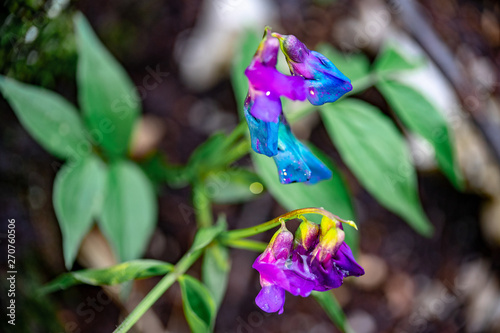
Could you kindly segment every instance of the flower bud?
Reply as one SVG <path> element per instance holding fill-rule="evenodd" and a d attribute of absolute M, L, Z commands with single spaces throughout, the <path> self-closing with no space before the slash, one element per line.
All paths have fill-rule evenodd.
<path fill-rule="evenodd" d="M 335 254 L 344 241 L 345 237 L 345 233 L 341 228 L 337 226 L 337 223 L 333 221 L 328 217 L 324 216 L 321 222 L 320 233 L 320 237 L 319 242 L 313 252 L 314 258 L 318 259 L 322 263 L 329 261 Z"/>
<path fill-rule="evenodd" d="M 288 61 L 292 61 L 296 63 L 301 63 L 305 61 L 310 52 L 308 48 L 299 40 L 293 35 L 282 35 L 277 33 L 273 33 L 274 37 L 278 38 L 281 45 L 281 48 Z"/>
<path fill-rule="evenodd" d="M 268 262 L 273 262 L 280 259 L 285 259 L 289 256 L 292 249 L 293 241 L 293 235 L 286 227 L 285 223 L 282 223 L 281 227 L 273 236 L 269 243 L 267 248 L 261 256 L 263 261 L 268 258 Z"/>
<path fill-rule="evenodd" d="M 294 241 L 294 247 L 296 251 L 300 254 L 305 254 L 316 245 L 318 241 L 319 229 L 318 225 L 307 220 L 304 220 L 299 226 L 296 231 Z"/>

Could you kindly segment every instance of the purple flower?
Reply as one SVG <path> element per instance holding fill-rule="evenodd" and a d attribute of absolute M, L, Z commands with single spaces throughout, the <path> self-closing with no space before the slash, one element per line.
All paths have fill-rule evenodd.
<path fill-rule="evenodd" d="M 262 288 L 255 300 L 257 305 L 264 311 L 269 313 L 278 312 L 278 314 L 282 314 L 284 310 L 285 294 L 285 290 L 278 286 L 269 282 L 261 280 L 261 284 Z"/>
<path fill-rule="evenodd" d="M 253 117 L 268 122 L 277 122 L 282 112 L 280 97 L 281 95 L 293 100 L 305 100 L 306 96 L 305 81 L 302 77 L 285 75 L 276 70 L 277 58 L 279 47 L 279 40 L 270 36 L 270 30 L 267 26 L 262 40 L 249 66 L 244 72 L 249 81 L 249 91 L 246 106 Z"/>
<path fill-rule="evenodd" d="M 342 285 L 344 277 L 353 276 L 359 276 L 364 274 L 363 268 L 357 264 L 350 249 L 344 241 L 344 234 L 340 221 L 334 221 L 324 216 L 320 227 L 311 222 L 304 220 L 296 231 L 295 239 L 282 223 L 280 230 L 276 233 L 263 254 L 258 257 L 252 267 L 259 271 L 262 289 L 256 298 L 257 305 L 266 312 L 277 312 L 282 313 L 285 299 L 284 294 L 285 290 L 296 296 L 308 297 L 313 290 L 324 291 L 336 288 Z"/>
<path fill-rule="evenodd" d="M 352 90 L 352 86 L 350 80 L 342 73 L 337 68 L 330 60 L 318 52 L 309 50 L 306 46 L 293 35 L 282 35 L 274 33 L 272 34 L 280 40 L 281 48 L 286 57 L 290 70 L 293 75 L 300 76 L 306 79 L 307 97 L 310 103 L 314 105 L 320 105 L 337 100 L 346 93 Z"/>
<path fill-rule="evenodd" d="M 259 271 L 260 275 L 261 290 L 256 298 L 257 305 L 263 310 L 267 312 L 277 312 L 282 313 L 285 300 L 284 289 L 280 284 L 286 281 L 286 277 L 281 269 L 284 265 L 291 252 L 293 243 L 293 236 L 286 228 L 284 222 L 280 229 L 274 235 L 265 251 L 256 259 L 252 267 Z"/>
<path fill-rule="evenodd" d="M 263 38 L 250 64 L 244 72 L 249 81 L 249 91 L 244 104 L 245 115 L 250 131 L 252 148 L 256 152 L 270 157 L 278 154 L 278 125 L 279 119 L 282 114 L 282 107 L 280 96 L 284 96 L 294 100 L 306 100 L 306 95 L 305 80 L 301 77 L 285 75 L 276 70 L 277 58 L 279 47 L 279 40 L 271 36 L 270 28 L 266 27 Z"/>
<path fill-rule="evenodd" d="M 320 54 L 310 50 L 294 36 L 283 36 L 279 34 L 272 34 L 267 26 L 262 40 L 250 64 L 245 73 L 249 81 L 249 91 L 245 101 L 244 110 L 250 133 L 252 149 L 256 152 L 273 158 L 277 166 L 280 182 L 286 184 L 297 182 L 305 182 L 313 184 L 331 177 L 331 172 L 310 150 L 294 137 L 282 112 L 281 95 L 293 100 L 305 100 L 307 97 L 312 104 L 317 105 L 337 100 L 341 96 L 352 89 L 349 79 L 342 74 L 330 61 Z M 277 56 L 280 44 L 289 65 L 292 76 L 285 75 L 276 70 Z"/>
<path fill-rule="evenodd" d="M 343 282 L 343 277 L 354 276 L 359 276 L 364 274 L 363 268 L 357 264 L 349 247 L 344 241 L 345 235 L 341 225 L 324 216 L 321 223 L 319 242 L 309 256 L 311 270 L 318 278 L 315 290 L 324 291 L 341 286 Z"/>

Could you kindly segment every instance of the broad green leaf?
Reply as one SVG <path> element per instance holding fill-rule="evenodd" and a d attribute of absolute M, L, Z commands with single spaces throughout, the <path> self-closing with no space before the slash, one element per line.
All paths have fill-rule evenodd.
<path fill-rule="evenodd" d="M 128 148 L 133 127 L 140 111 L 139 98 L 133 84 L 125 71 L 98 39 L 88 22 L 82 14 L 76 14 L 75 19 L 75 26 L 78 49 L 78 60 L 77 77 L 79 100 L 89 132 L 97 145 L 103 147 L 108 154 L 112 156 L 124 155 Z"/>
<path fill-rule="evenodd" d="M 256 197 L 256 194 L 250 190 L 252 184 L 260 182 L 260 178 L 254 173 L 244 169 L 230 169 L 221 171 L 209 173 L 204 182 L 206 192 L 210 197 L 212 202 L 222 204 L 240 203 L 243 202 L 248 201 Z"/>
<path fill-rule="evenodd" d="M 50 293 L 59 290 L 66 289 L 72 286 L 80 284 L 99 285 L 111 285 L 120 284 L 131 280 L 140 279 L 166 274 L 174 269 L 173 265 L 169 263 L 156 260 L 147 259 L 145 260 L 136 260 L 123 263 L 108 268 L 98 269 L 89 269 L 72 272 L 61 275 L 42 288 L 42 293 Z"/>
<path fill-rule="evenodd" d="M 244 104 L 244 100 L 248 90 L 248 82 L 247 78 L 244 74 L 245 69 L 248 67 L 254 55 L 261 40 L 262 35 L 249 29 L 243 37 L 240 44 L 235 44 L 239 46 L 235 53 L 236 53 L 233 61 L 231 73 L 231 81 L 239 111 L 241 116 L 243 116 Z"/>
<path fill-rule="evenodd" d="M 220 216 L 217 222 L 214 226 L 201 228 L 197 231 L 192 245 L 190 249 L 190 253 L 196 251 L 205 247 L 213 241 L 219 234 L 227 229 L 227 223 L 225 217 Z"/>
<path fill-rule="evenodd" d="M 180 285 L 183 302 L 183 307 L 186 319 L 193 333 L 204 333 L 212 331 L 214 326 L 216 311 L 216 306 L 211 294 L 205 286 L 198 280 L 188 275 L 183 275 L 179 277 L 178 281 Z"/>
<path fill-rule="evenodd" d="M 374 68 L 378 73 L 399 71 L 410 70 L 415 69 L 419 67 L 423 64 L 423 59 L 419 58 L 410 58 L 400 52 L 394 46 L 387 45 L 383 50 L 378 56 L 374 64 Z"/>
<path fill-rule="evenodd" d="M 70 269 L 74 261 L 83 238 L 88 232 L 93 224 L 95 218 L 99 212 L 103 198 L 103 194 L 106 174 L 106 170 L 104 164 L 95 156 L 91 154 L 87 157 L 73 164 L 69 163 L 65 164 L 57 175 L 54 184 L 53 199 L 55 211 L 61 228 L 63 241 L 63 250 L 66 268 Z"/>
<path fill-rule="evenodd" d="M 323 292 L 313 291 L 312 295 L 324 310 L 338 329 L 342 332 L 347 333 L 354 333 L 353 329 L 350 327 L 346 317 L 343 311 L 335 297 L 331 291 L 327 291 Z"/>
<path fill-rule="evenodd" d="M 444 117 L 437 108 L 420 93 L 414 89 L 403 84 L 393 81 L 382 81 L 377 86 L 387 100 L 391 107 L 402 121 L 410 130 L 419 134 L 431 143 L 434 148 L 437 162 L 443 171 L 453 184 L 459 189 L 463 189 L 463 179 L 456 162 L 453 147 L 450 130 Z"/>
<path fill-rule="evenodd" d="M 333 105 L 324 106 L 321 110 L 321 114 L 328 132 L 339 151 L 344 161 L 360 182 L 382 205 L 404 218 L 416 231 L 427 236 L 431 235 L 433 228 L 422 209 L 418 197 L 415 171 L 410 159 L 409 152 L 403 137 L 398 131 L 392 121 L 385 116 L 375 107 L 362 101 L 351 99 L 345 99 Z"/>
<path fill-rule="evenodd" d="M 258 173 L 267 188 L 272 195 L 283 207 L 289 211 L 302 208 L 313 207 L 321 207 L 344 219 L 353 220 L 354 214 L 349 193 L 346 188 L 344 181 L 339 172 L 333 163 L 327 156 L 311 145 L 309 145 L 313 153 L 325 163 L 332 171 L 333 175 L 331 179 L 323 181 L 313 185 L 301 183 L 296 183 L 284 185 L 279 182 L 277 168 L 272 158 L 256 153 L 252 153 L 252 158 Z M 355 253 L 358 246 L 358 232 L 348 227 L 345 228 L 346 236 L 346 241 Z"/>
<path fill-rule="evenodd" d="M 318 51 L 332 61 L 337 68 L 353 82 L 362 78 L 369 75 L 369 70 L 370 64 L 369 60 L 366 55 L 362 53 L 344 54 L 338 51 L 329 44 L 327 43 L 323 43 L 317 46 Z"/>
<path fill-rule="evenodd" d="M 211 293 L 217 308 L 219 308 L 221 304 L 225 294 L 227 286 L 229 273 L 231 264 L 230 263 L 229 253 L 227 248 L 218 243 L 212 245 L 207 247 L 205 251 L 202 266 L 202 274 L 203 282 Z"/>
<path fill-rule="evenodd" d="M 51 91 L 35 86 L 22 83 L 10 78 L 0 76 L 0 90 L 11 106 L 23 126 L 43 148 L 56 157 L 66 159 L 70 158 L 75 160 L 87 154 L 91 150 L 91 146 L 85 136 L 85 129 L 76 108 L 61 96 Z"/>
<path fill-rule="evenodd" d="M 132 162 L 120 160 L 110 165 L 106 182 L 105 196 L 99 220 L 99 225 L 108 239 L 111 243 L 115 253 L 121 261 L 124 261 L 136 259 L 142 255 L 147 245 L 155 226 L 157 211 L 157 204 L 152 185 L 149 180 L 140 168 Z"/>

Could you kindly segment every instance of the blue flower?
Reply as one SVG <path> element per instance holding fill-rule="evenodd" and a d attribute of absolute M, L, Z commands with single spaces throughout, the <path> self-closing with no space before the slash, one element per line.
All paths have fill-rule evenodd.
<path fill-rule="evenodd" d="M 278 152 L 273 158 L 278 168 L 279 178 L 281 183 L 286 184 L 297 182 L 306 182 L 313 184 L 331 178 L 332 174 L 330 170 L 303 144 L 292 134 L 290 127 L 283 116 L 279 121 L 278 144 Z"/>
<path fill-rule="evenodd" d="M 279 34 L 271 34 L 270 29 L 266 28 L 263 38 L 252 60 L 245 73 L 249 81 L 249 90 L 244 107 L 245 115 L 250 131 L 252 149 L 256 152 L 273 158 L 277 166 L 280 182 L 286 184 L 297 182 L 305 182 L 313 184 L 331 177 L 331 172 L 310 150 L 294 137 L 283 114 L 280 96 L 284 96 L 293 100 L 303 100 L 308 99 L 312 104 L 317 105 L 335 101 L 347 92 L 353 89 L 349 81 L 325 56 L 310 50 L 294 36 L 283 36 Z M 276 70 L 277 56 L 280 45 L 287 59 L 293 77 L 285 75 Z"/>
<path fill-rule="evenodd" d="M 338 69 L 328 58 L 318 52 L 309 50 L 306 46 L 293 35 L 281 35 L 273 32 L 273 35 L 279 39 L 282 50 L 285 56 L 291 72 L 293 75 L 300 76 L 306 79 L 307 97 L 310 103 L 314 105 L 320 105 L 337 100 L 352 89 L 351 81 L 342 73 Z"/>

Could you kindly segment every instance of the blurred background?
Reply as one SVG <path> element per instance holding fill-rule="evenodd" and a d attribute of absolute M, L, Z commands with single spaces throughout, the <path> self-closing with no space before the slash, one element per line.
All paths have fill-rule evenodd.
<path fill-rule="evenodd" d="M 443 110 L 454 131 L 459 164 L 466 181 L 466 190 L 459 193 L 437 169 L 431 151 L 424 143 L 410 138 L 412 155 L 418 171 L 419 193 L 424 209 L 436 230 L 430 239 L 418 235 L 402 220 L 379 205 L 356 181 L 331 143 L 324 127 L 313 115 L 293 129 L 301 139 L 308 139 L 334 159 L 346 176 L 354 201 L 357 222 L 360 228 L 360 262 L 367 272 L 363 278 L 349 280 L 334 291 L 355 332 L 500 332 L 500 99 L 500 5 L 497 1 L 445 0 L 398 1 L 364 0 L 271 1 L 259 0 L 119 1 L 5 0 L 0 16 L 0 74 L 53 90 L 76 104 L 76 54 L 72 17 L 77 10 L 83 12 L 103 43 L 124 67 L 141 94 L 144 117 L 133 141 L 133 158 L 139 160 L 154 147 L 165 153 L 171 163 L 185 164 L 194 149 L 216 130 L 229 131 L 240 122 L 230 79 L 230 68 L 244 34 L 249 30 L 261 33 L 267 24 L 279 33 L 295 35 L 311 49 L 325 41 L 346 54 L 361 52 L 373 60 L 385 43 L 390 42 L 427 59 L 429 65 L 406 79 Z M 137 282 L 127 302 L 121 302 L 112 288 L 79 286 L 41 298 L 35 295 L 37 288 L 65 271 L 60 232 L 51 200 L 54 177 L 62 162 L 50 156 L 26 133 L 6 101 L 0 97 L 0 187 L 1 307 L 6 308 L 6 219 L 16 219 L 17 263 L 17 324 L 14 330 L 1 319 L 2 332 L 110 332 L 160 279 L 153 278 Z M 257 253 L 234 249 L 231 254 L 233 264 L 228 289 L 217 319 L 215 332 L 334 332 L 336 328 L 313 299 L 287 296 L 284 315 L 266 315 L 253 302 L 260 288 L 258 274 L 250 267 Z M 187 217 L 179 207 L 191 205 L 190 188 L 160 187 L 158 225 L 144 257 L 176 262 L 190 246 L 196 226 L 193 215 Z M 178 285 L 173 287 L 150 310 L 134 332 L 187 332 Z M 263 222 L 286 212 L 265 192 L 251 201 L 240 205 L 215 205 L 216 213 L 225 212 L 230 228 L 244 227 Z M 83 243 L 74 269 L 109 266 L 115 262 L 100 234 L 95 228 Z M 360 97 L 392 116 L 382 96 L 374 89 L 367 89 Z M 261 241 L 268 241 L 273 233 L 261 235 Z M 251 166 L 248 156 L 238 163 Z M 190 271 L 199 275 L 199 264 Z M 161 73 L 148 82 L 152 72 Z"/>

